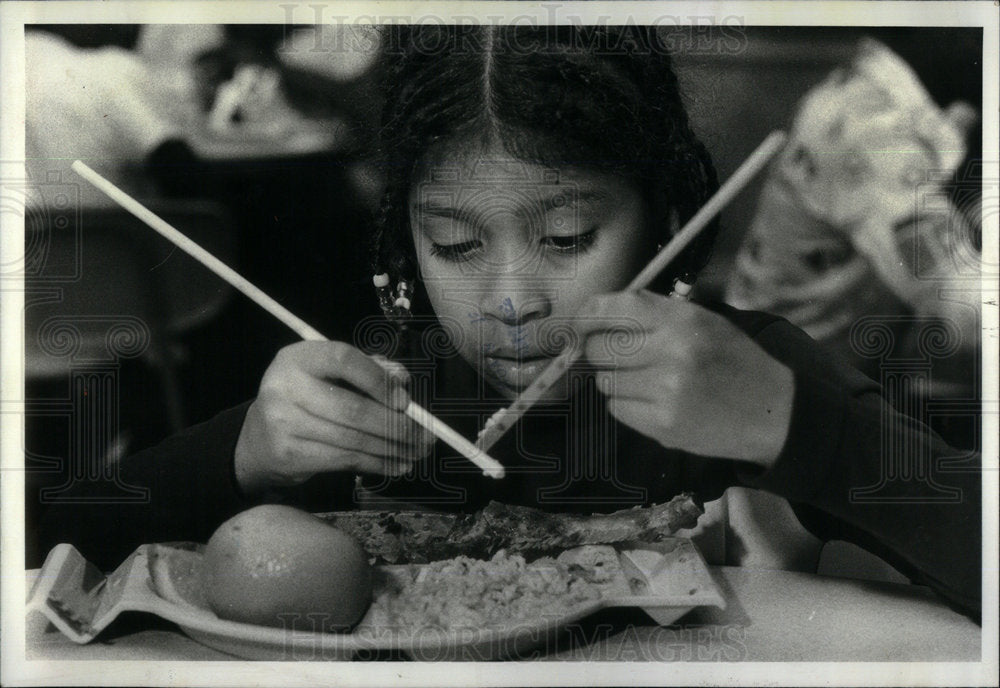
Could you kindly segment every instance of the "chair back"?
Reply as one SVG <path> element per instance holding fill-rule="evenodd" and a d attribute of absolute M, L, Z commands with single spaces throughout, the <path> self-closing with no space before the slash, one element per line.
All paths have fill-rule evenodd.
<path fill-rule="evenodd" d="M 76 212 L 46 213 L 44 209 L 28 210 L 25 225 L 25 349 L 27 377 L 57 375 L 80 363 L 113 362 L 116 358 L 140 356 L 167 345 L 172 338 L 211 319 L 220 312 L 233 291 L 228 285 L 124 210 L 111 208 L 81 209 Z M 236 260 L 236 240 L 229 217 L 222 206 L 201 200 L 152 204 L 149 209 L 231 265 Z"/>

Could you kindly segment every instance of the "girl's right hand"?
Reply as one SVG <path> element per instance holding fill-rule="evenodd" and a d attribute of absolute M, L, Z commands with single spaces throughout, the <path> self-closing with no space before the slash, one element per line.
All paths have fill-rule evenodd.
<path fill-rule="evenodd" d="M 241 489 L 248 495 L 258 493 L 270 487 L 296 485 L 319 473 L 340 471 L 398 475 L 408 472 L 413 462 L 429 454 L 435 438 L 403 413 L 410 400 L 406 388 L 409 376 L 402 365 L 381 359 L 382 363 L 343 342 L 299 342 L 281 349 L 265 373 L 257 397 L 248 410 L 235 450 L 235 473 Z"/>

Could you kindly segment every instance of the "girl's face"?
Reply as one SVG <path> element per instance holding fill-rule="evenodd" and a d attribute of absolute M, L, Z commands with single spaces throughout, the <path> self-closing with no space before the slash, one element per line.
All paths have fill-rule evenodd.
<path fill-rule="evenodd" d="M 556 169 L 514 159 L 497 144 L 487 146 L 453 146 L 433 150 L 410 192 L 409 205 L 412 232 L 422 280 L 435 313 L 450 334 L 456 349 L 495 389 L 508 398 L 515 398 L 557 355 L 566 342 L 567 329 L 573 318 L 586 318 L 578 309 L 588 296 L 621 290 L 653 255 L 654 243 L 646 221 L 646 207 L 636 186 L 621 177 L 573 168 Z M 549 397 L 563 396 L 566 390 L 553 388 Z"/>

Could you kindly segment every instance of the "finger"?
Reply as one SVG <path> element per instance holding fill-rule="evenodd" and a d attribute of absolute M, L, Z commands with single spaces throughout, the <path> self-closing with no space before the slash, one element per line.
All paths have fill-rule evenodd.
<path fill-rule="evenodd" d="M 411 461 L 421 458 L 429 452 L 434 444 L 415 441 L 402 434 L 406 430 L 387 427 L 385 436 L 376 436 L 357 429 L 325 420 L 311 414 L 301 414 L 296 420 L 296 426 L 291 433 L 297 439 L 321 443 L 344 451 L 355 452 L 384 457 L 397 457 Z"/>
<path fill-rule="evenodd" d="M 600 370 L 633 371 L 643 371 L 648 375 L 659 375 L 663 372 L 675 369 L 688 369 L 694 354 L 689 336 L 679 336 L 667 330 L 658 330 L 650 332 L 633 332 L 629 333 L 609 332 L 602 336 L 596 333 L 589 336 L 582 349 L 584 356 L 592 367 Z"/>
<path fill-rule="evenodd" d="M 608 403 L 608 409 L 612 416 L 624 424 L 637 429 L 647 426 L 649 418 L 655 413 L 656 409 L 651 409 L 650 404 L 645 401 L 623 398 L 609 398 Z"/>
<path fill-rule="evenodd" d="M 667 298 L 648 292 L 628 291 L 596 295 L 589 298 L 579 310 L 573 321 L 574 329 L 581 335 L 585 336 L 595 332 L 602 332 L 613 329 L 640 330 L 648 329 L 648 313 L 660 300 L 670 302 Z"/>
<path fill-rule="evenodd" d="M 404 382 L 409 380 L 409 374 L 405 366 L 401 363 L 391 360 L 380 354 L 376 354 L 369 357 L 391 374 Z"/>
<path fill-rule="evenodd" d="M 388 437 L 422 446 L 433 441 L 429 433 L 402 412 L 386 406 L 362 394 L 350 389 L 311 378 L 304 380 L 302 393 L 298 397 L 298 405 L 306 412 L 331 423 L 352 428 L 376 437 Z M 387 434 L 391 428 L 393 435 Z"/>
<path fill-rule="evenodd" d="M 297 447 L 302 471 L 311 475 L 333 472 L 354 472 L 393 476 L 403 475 L 413 468 L 413 463 L 390 457 L 377 456 L 360 452 L 347 452 L 332 448 L 324 443 L 301 439 Z"/>
<path fill-rule="evenodd" d="M 650 309 L 636 292 L 627 292 L 592 297 L 573 322 L 579 350 L 590 363 L 596 366 L 614 368 L 621 364 L 623 358 L 632 356 L 642 348 L 650 332 L 657 327 L 656 319 L 650 316 Z"/>
<path fill-rule="evenodd" d="M 650 372 L 645 369 L 634 370 L 624 369 L 598 371 L 595 375 L 597 388 L 599 392 L 610 399 L 621 401 L 625 400 L 647 404 L 664 404 L 671 396 L 669 386 L 665 386 L 662 377 L 656 386 L 650 385 Z"/>
<path fill-rule="evenodd" d="M 342 342 L 303 342 L 287 349 L 296 357 L 296 361 L 301 369 L 317 379 L 340 380 L 348 383 L 375 400 L 387 406 L 401 410 L 406 408 L 410 400 L 405 386 L 410 376 L 400 364 L 382 364 L 354 347 Z"/>

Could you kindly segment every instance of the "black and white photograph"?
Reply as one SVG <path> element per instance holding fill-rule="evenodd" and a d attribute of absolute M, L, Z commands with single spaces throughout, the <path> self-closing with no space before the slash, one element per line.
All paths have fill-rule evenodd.
<path fill-rule="evenodd" d="M 3 685 L 998 685 L 998 327 L 1000 190 L 997 65 L 1000 13 L 995 2 L 174 2 L 0 2 L 0 240 Z"/>

